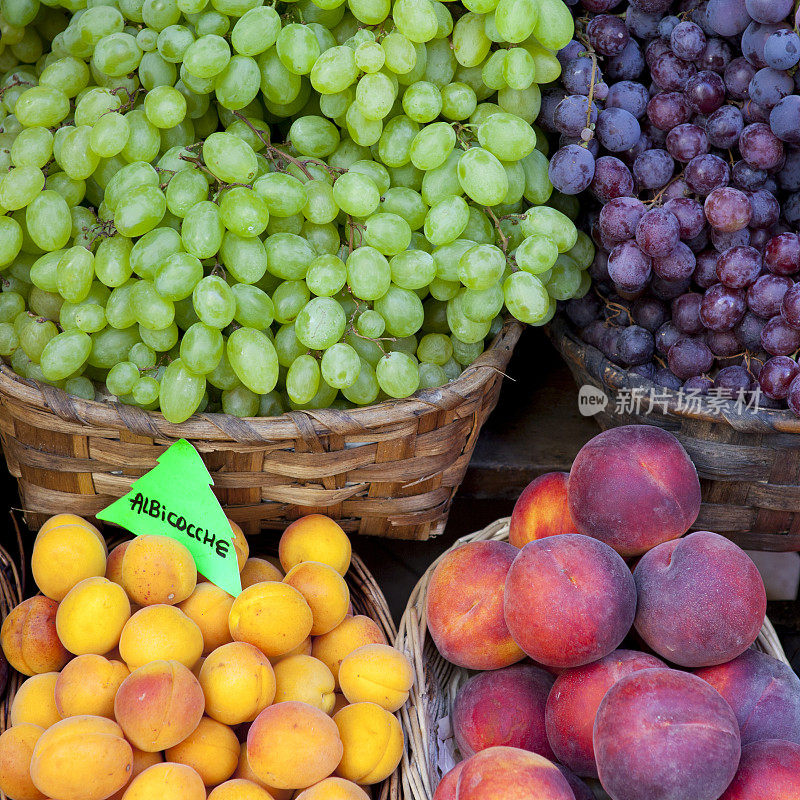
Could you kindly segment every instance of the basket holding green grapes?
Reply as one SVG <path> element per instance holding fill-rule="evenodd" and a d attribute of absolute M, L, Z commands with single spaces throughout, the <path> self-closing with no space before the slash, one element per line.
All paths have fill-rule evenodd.
<path fill-rule="evenodd" d="M 265 6 L 258 0 L 1 0 L 0 5 L 0 353 L 18 374 L 88 399 L 111 396 L 180 422 L 203 408 L 244 416 L 281 414 L 286 408 L 350 407 L 403 396 L 455 379 L 499 329 L 504 308 L 523 323 L 544 324 L 553 316 L 556 301 L 584 295 L 594 248 L 566 214 L 545 205 L 551 198 L 546 142 L 533 125 L 541 104 L 538 84 L 553 81 L 561 70 L 554 53 L 572 39 L 573 19 L 561 0 L 472 0 L 462 3 L 422 0 L 301 0 Z"/>

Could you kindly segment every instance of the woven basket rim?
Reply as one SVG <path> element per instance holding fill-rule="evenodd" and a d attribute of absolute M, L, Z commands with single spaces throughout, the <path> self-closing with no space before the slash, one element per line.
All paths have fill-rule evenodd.
<path fill-rule="evenodd" d="M 551 340 L 564 358 L 573 361 L 598 382 L 616 391 L 637 389 L 647 392 L 656 391 L 659 397 L 657 413 L 665 409 L 669 413 L 664 415 L 715 423 L 727 422 L 736 430 L 744 432 L 757 432 L 800 433 L 800 419 L 787 410 L 761 408 L 757 411 L 744 408 L 738 411 L 735 407 L 722 411 L 718 410 L 707 397 L 699 396 L 692 399 L 692 410 L 688 411 L 681 406 L 680 393 L 657 384 L 643 377 L 625 370 L 612 362 L 598 349 L 582 340 L 574 328 L 560 313 L 546 328 Z"/>
<path fill-rule="evenodd" d="M 409 421 L 433 411 L 453 409 L 471 395 L 481 391 L 494 375 L 503 372 L 523 329 L 523 324 L 509 319 L 482 354 L 453 381 L 441 387 L 423 390 L 406 399 L 388 401 L 350 410 L 326 409 L 287 412 L 277 417 L 258 417 L 240 418 L 221 413 L 196 414 L 181 424 L 168 423 L 160 412 L 148 412 L 136 406 L 77 398 L 57 388 L 21 377 L 5 364 L 0 365 L 0 395 L 71 422 L 92 427 L 122 429 L 164 440 L 180 439 L 218 441 L 259 442 L 311 437 L 332 431 L 344 435 Z"/>
<path fill-rule="evenodd" d="M 413 589 L 398 628 L 398 634 L 395 644 L 412 662 L 416 678 L 408 702 L 400 712 L 403 726 L 409 738 L 401 765 L 402 797 L 406 800 L 430 800 L 442 776 L 438 765 L 440 752 L 438 734 L 441 726 L 447 729 L 447 723 L 441 724 L 449 716 L 457 690 L 473 672 L 448 663 L 438 652 L 427 630 L 426 609 L 427 592 L 432 575 L 439 563 L 451 552 L 464 544 L 481 541 L 508 541 L 510 516 L 497 520 L 480 530 L 461 537 L 431 564 Z M 766 617 L 756 642 L 759 649 L 785 663 L 790 664 L 770 620 Z"/>

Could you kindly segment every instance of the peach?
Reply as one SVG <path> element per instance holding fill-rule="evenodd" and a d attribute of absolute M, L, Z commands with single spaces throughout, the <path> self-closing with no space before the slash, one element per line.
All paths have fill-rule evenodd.
<path fill-rule="evenodd" d="M 362 785 L 370 785 L 382 781 L 394 772 L 401 760 L 404 747 L 404 736 L 400 724 L 394 715 L 374 703 L 364 702 L 348 705 L 335 714 L 333 721 L 338 729 L 343 747 L 343 755 L 336 771 L 338 776 Z"/>
<path fill-rule="evenodd" d="M 203 655 L 207 654 L 224 644 L 232 642 L 228 622 L 229 614 L 234 600 L 232 596 L 214 584 L 206 582 L 198 585 L 187 599 L 178 604 L 179 609 L 198 625 L 203 637 Z"/>
<path fill-rule="evenodd" d="M 432 575 L 427 593 L 427 625 L 433 639 L 442 656 L 454 664 L 471 669 L 495 669 L 508 666 L 522 659 L 525 654 L 512 637 L 503 614 L 503 592 L 507 575 L 519 550 L 508 543 L 493 541 L 482 541 L 467 544 L 450 551 L 441 558 Z"/>
<path fill-rule="evenodd" d="M 638 670 L 657 668 L 666 666 L 659 658 L 643 653 L 620 649 L 593 663 L 567 670 L 557 677 L 547 700 L 545 714 L 546 731 L 555 759 L 564 764 L 580 776 L 597 778 L 597 771 L 593 747 L 593 727 L 598 707 L 608 690 L 621 678 Z"/>
<path fill-rule="evenodd" d="M 311 514 L 295 521 L 286 528 L 279 542 L 279 559 L 286 574 L 299 563 L 307 561 L 322 562 L 334 568 L 343 577 L 349 568 L 352 553 L 350 541 L 342 528 L 333 520 L 326 516 L 318 514 Z"/>
<path fill-rule="evenodd" d="M 32 675 L 20 685 L 11 704 L 9 715 L 9 720 L 11 727 L 24 723 L 32 724 L 46 729 L 57 722 L 62 718 L 56 705 L 55 688 L 60 673 L 54 672 Z"/>
<path fill-rule="evenodd" d="M 120 585 L 123 583 L 122 576 L 122 564 L 125 552 L 130 544 L 130 540 L 126 540 L 112 549 L 108 556 L 106 562 L 106 566 L 105 577 L 109 580 Z"/>
<path fill-rule="evenodd" d="M 464 684 L 457 694 L 452 713 L 452 722 L 455 738 L 462 756 L 466 758 L 490 747 L 509 746 L 538 753 L 549 759 L 554 757 L 545 730 L 545 707 L 548 695 L 553 684 L 553 677 L 542 669 L 529 663 L 474 675 Z"/>
<path fill-rule="evenodd" d="M 126 665 L 120 661 L 111 660 L 99 655 L 87 654 L 79 656 L 68 663 L 59 675 L 55 685 L 55 701 L 59 714 L 63 717 L 82 715 L 90 715 L 114 718 L 114 700 L 120 685 L 130 673 Z"/>
<path fill-rule="evenodd" d="M 241 583 L 243 589 L 260 582 L 269 581 L 282 581 L 284 577 L 284 573 L 270 562 L 262 558 L 252 557 L 248 558 L 240 574 Z"/>
<path fill-rule="evenodd" d="M 671 662 L 690 668 L 709 666 L 726 662 L 741 654 L 754 642 L 762 626 L 766 611 L 766 594 L 763 582 L 753 562 L 740 548 L 724 537 L 708 531 L 699 531 L 680 540 L 659 545 L 641 558 L 634 571 L 638 597 L 635 627 L 642 639 L 657 653 Z"/>
<path fill-rule="evenodd" d="M 637 671 L 620 679 L 609 690 L 600 704 L 594 726 L 593 743 L 600 781 L 606 791 L 616 800 L 665 800 L 669 798 L 691 798 L 695 800 L 717 800 L 735 775 L 740 755 L 740 739 L 737 721 L 729 705 L 710 685 L 693 675 L 669 669 L 656 668 Z"/>
<path fill-rule="evenodd" d="M 247 751 L 247 745 L 244 741 L 240 747 L 240 753 L 238 765 L 233 777 L 254 783 L 267 791 L 274 800 L 291 800 L 296 792 L 292 789 L 280 789 L 270 786 L 260 779 L 255 773 L 249 763 Z"/>
<path fill-rule="evenodd" d="M 233 640 L 249 643 L 257 647 L 268 657 L 278 656 L 286 653 L 301 644 L 310 633 L 313 623 L 312 611 L 302 594 L 289 585 L 278 582 L 263 582 L 247 588 L 235 599 L 230 612 L 229 621 L 230 632 Z"/>
<path fill-rule="evenodd" d="M 208 795 L 208 800 L 273 800 L 272 795 L 265 789 L 254 782 L 242 779 L 232 779 L 215 787 Z"/>
<path fill-rule="evenodd" d="M 237 523 L 229 519 L 228 521 L 231 527 L 233 534 L 233 544 L 237 559 L 238 568 L 241 573 L 249 557 L 249 545 L 241 528 Z"/>
<path fill-rule="evenodd" d="M 374 702 L 391 712 L 396 711 L 405 704 L 414 681 L 414 673 L 412 665 L 406 656 L 398 650 L 388 645 L 375 644 L 361 646 L 349 654 L 342 660 L 339 672 L 339 680 L 342 691 L 350 703 L 365 702 Z"/>
<path fill-rule="evenodd" d="M 262 710 L 272 703 L 275 696 L 276 682 L 274 671 L 268 659 L 254 646 L 241 642 L 234 642 L 223 645 L 208 655 L 200 671 L 199 681 L 205 696 L 206 713 L 212 718 L 227 725 L 235 725 L 254 720 Z"/>
<path fill-rule="evenodd" d="M 322 661 L 306 655 L 296 655 L 279 660 L 274 667 L 276 688 L 274 702 L 297 701 L 309 704 L 329 715 L 332 711 L 335 701 L 334 690 L 334 679 L 332 673 Z"/>
<path fill-rule="evenodd" d="M 122 587 L 102 577 L 93 577 L 82 580 L 71 589 L 59 605 L 56 616 L 56 627 L 59 637 L 66 648 L 75 655 L 94 654 L 103 655 L 118 646 L 123 629 L 130 618 L 131 608 L 127 595 Z"/>
<path fill-rule="evenodd" d="M 123 796 L 123 800 L 190 800 L 206 800 L 206 793 L 204 784 L 196 771 L 187 765 L 166 762 L 156 764 L 146 769 L 131 781 Z"/>
<path fill-rule="evenodd" d="M 125 551 L 122 562 L 122 584 L 132 601 L 141 606 L 160 604 L 176 604 L 188 598 L 194 589 L 197 581 L 197 573 L 194 561 L 188 549 L 175 539 L 165 536 L 144 535 L 133 538 Z"/>
<path fill-rule="evenodd" d="M 319 659 L 328 666 L 334 676 L 336 688 L 339 688 L 339 671 L 342 660 L 350 653 L 361 646 L 368 644 L 387 644 L 386 637 L 377 623 L 369 617 L 363 615 L 347 616 L 336 628 L 327 634 L 313 638 L 311 655 Z"/>
<path fill-rule="evenodd" d="M 465 763 L 458 780 L 457 795 L 458 800 L 505 800 L 512 797 L 543 798 L 550 800 L 574 800 L 574 795 L 567 781 L 555 765 L 541 755 L 512 747 L 492 747 L 478 753 Z"/>
<path fill-rule="evenodd" d="M 35 786 L 46 795 L 61 800 L 104 800 L 128 782 L 132 768 L 133 756 L 131 746 L 123 737 L 122 728 L 115 722 L 103 717 L 80 715 L 61 720 L 42 733 L 35 745 L 30 767 L 31 778 Z"/>
<path fill-rule="evenodd" d="M 724 664 L 698 669 L 695 674 L 712 685 L 731 706 L 738 720 L 743 745 L 766 739 L 782 739 L 800 744 L 800 679 L 787 664 L 759 651 L 748 649 L 738 657 Z"/>
<path fill-rule="evenodd" d="M 31 568 L 35 582 L 44 595 L 60 602 L 75 585 L 86 578 L 104 576 L 106 568 L 106 546 L 102 537 L 98 538 L 96 529 L 91 529 L 82 521 L 47 528 L 47 523 L 40 530 L 35 540 L 31 558 Z"/>
<path fill-rule="evenodd" d="M 591 789 L 574 773 L 566 767 L 561 764 L 555 764 L 566 780 L 572 790 L 576 800 L 595 800 L 595 796 Z"/>
<path fill-rule="evenodd" d="M 44 731 L 43 727 L 27 723 L 22 723 L 9 728 L 0 734 L 0 791 L 13 800 L 46 800 L 46 796 L 34 785 L 30 775 L 30 764 L 36 743 Z"/>
<path fill-rule="evenodd" d="M 742 747 L 741 759 L 736 774 L 720 800 L 795 800 L 800 784 L 800 745 L 786 740 L 770 739 L 751 743 Z"/>
<path fill-rule="evenodd" d="M 204 703 L 203 691 L 194 675 L 182 664 L 176 661 L 155 661 L 133 671 L 121 684 L 115 699 L 115 715 L 127 738 L 138 749 L 148 752 L 154 752 L 172 747 L 182 741 L 196 729 L 203 715 Z"/>
<path fill-rule="evenodd" d="M 576 533 L 578 532 L 571 518 L 568 505 L 567 494 L 568 473 L 560 472 L 551 472 L 538 477 L 525 488 L 514 505 L 509 526 L 509 542 L 516 547 L 521 548 L 528 542 L 554 535 Z"/>
<path fill-rule="evenodd" d="M 153 765 L 163 762 L 163 754 L 159 752 L 151 753 L 132 747 L 133 755 L 133 764 L 130 777 L 129 782 L 107 800 L 121 800 L 131 781 L 143 771 Z"/>
<path fill-rule="evenodd" d="M 292 701 L 272 705 L 261 712 L 251 726 L 247 738 L 248 762 L 255 773 L 266 784 L 284 789 L 303 789 L 316 783 L 332 774 L 342 758 L 343 747 L 336 724 L 327 714 L 305 703 Z"/>
<path fill-rule="evenodd" d="M 640 555 L 659 544 L 679 537 L 686 533 L 698 516 L 701 501 L 699 480 L 694 466 L 685 450 L 672 434 L 653 426 L 632 425 L 610 429 L 594 437 L 580 450 L 572 465 L 568 486 L 569 510 L 578 532 L 600 539 L 624 556 Z"/>
<path fill-rule="evenodd" d="M 534 660 L 546 666 L 564 668 L 579 666 L 601 658 L 618 647 L 630 630 L 636 611 L 636 587 L 629 569 L 620 555 L 603 542 L 578 534 L 565 534 L 531 542 L 520 550 L 509 572 L 505 588 L 504 612 L 506 622 L 515 642 Z"/>
<path fill-rule="evenodd" d="M 347 614 L 350 601 L 349 589 L 341 575 L 332 567 L 320 562 L 307 561 L 296 565 L 286 575 L 282 581 L 302 594 L 312 611 L 313 622 L 310 634 L 316 636 L 328 633 L 340 624 Z"/>
<path fill-rule="evenodd" d="M 177 660 L 189 668 L 193 666 L 201 656 L 203 649 L 203 636 L 199 626 L 175 606 L 160 604 L 144 607 L 132 615 L 122 630 L 119 642 L 119 652 L 131 671 L 155 660 Z"/>
<path fill-rule="evenodd" d="M 432 800 L 457 800 L 457 791 L 458 781 L 462 771 L 467 763 L 467 759 L 457 763 L 453 768 L 443 775 L 435 790 Z"/>
<path fill-rule="evenodd" d="M 231 777 L 238 763 L 240 748 L 238 740 L 232 729 L 226 725 L 204 716 L 195 730 L 181 742 L 165 751 L 166 761 L 184 764 L 193 768 L 200 776 L 206 786 L 215 786 Z"/>
<path fill-rule="evenodd" d="M 370 796 L 361 787 L 354 783 L 338 777 L 330 777 L 306 789 L 295 796 L 295 800 L 370 800 Z"/>
<path fill-rule="evenodd" d="M 39 673 L 59 671 L 69 660 L 71 656 L 59 639 L 56 628 L 56 614 L 58 605 L 56 601 L 41 595 L 37 595 L 24 601 L 15 607 L 4 620 L 0 629 L 0 645 L 9 664 L 20 673 L 30 676 Z"/>

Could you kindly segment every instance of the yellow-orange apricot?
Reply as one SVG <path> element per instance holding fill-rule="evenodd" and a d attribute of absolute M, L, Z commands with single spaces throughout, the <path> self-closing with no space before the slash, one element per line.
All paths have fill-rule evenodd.
<path fill-rule="evenodd" d="M 147 768 L 131 781 L 123 796 L 123 800 L 206 800 L 206 791 L 202 780 L 195 770 L 183 764 L 165 762 L 156 764 Z"/>
<path fill-rule="evenodd" d="M 59 639 L 56 628 L 57 602 L 42 595 L 37 595 L 24 601 L 15 607 L 3 622 L 0 628 L 0 645 L 9 664 L 20 673 L 27 675 L 58 671 L 68 662 L 71 656 Z"/>
<path fill-rule="evenodd" d="M 105 577 L 112 582 L 122 585 L 122 562 L 126 551 L 130 543 L 130 540 L 123 542 L 112 549 L 107 557 Z"/>
<path fill-rule="evenodd" d="M 60 673 L 54 672 L 49 672 L 32 676 L 23 682 L 19 687 L 10 708 L 10 725 L 14 726 L 24 723 L 32 724 L 46 729 L 60 720 L 62 716 L 57 709 L 55 697 L 55 688 Z"/>
<path fill-rule="evenodd" d="M 295 521 L 286 528 L 279 542 L 279 556 L 282 567 L 286 573 L 299 563 L 306 561 L 316 561 L 330 565 L 343 576 L 349 567 L 352 553 L 350 541 L 342 528 L 334 521 L 325 515 L 311 514 Z"/>
<path fill-rule="evenodd" d="M 146 769 L 156 764 L 163 762 L 163 754 L 159 751 L 154 753 L 142 751 L 135 747 L 132 747 L 133 755 L 133 764 L 130 777 L 128 783 L 115 793 L 107 800 L 121 800 L 131 781 L 138 775 Z"/>
<path fill-rule="evenodd" d="M 99 529 L 93 524 L 84 518 L 70 513 L 61 513 L 49 518 L 40 528 L 38 533 L 45 533 L 54 528 L 69 525 L 81 525 L 93 532 L 98 539 L 105 547 L 105 540 Z"/>
<path fill-rule="evenodd" d="M 119 687 L 129 674 L 129 669 L 122 661 L 114 660 L 95 654 L 85 654 L 77 657 L 67 664 L 58 676 L 55 686 L 55 703 L 59 714 L 63 717 L 82 715 L 91 715 L 114 719 L 114 700 Z"/>
<path fill-rule="evenodd" d="M 176 604 L 186 599 L 194 590 L 197 580 L 197 573 L 194 561 L 188 549 L 181 543 L 167 536 L 142 535 L 133 539 L 124 553 L 122 564 L 122 584 L 132 601 L 143 606 L 158 604 Z"/>
<path fill-rule="evenodd" d="M 160 604 L 144 607 L 132 615 L 122 630 L 119 642 L 119 652 L 131 671 L 154 660 L 177 660 L 190 669 L 201 656 L 203 648 L 203 639 L 201 629 L 176 606 Z"/>
<path fill-rule="evenodd" d="M 369 795 L 357 784 L 339 777 L 330 777 L 306 789 L 295 796 L 295 800 L 370 800 Z"/>
<path fill-rule="evenodd" d="M 42 727 L 27 723 L 22 723 L 9 728 L 0 734 L 0 791 L 13 800 L 46 800 L 46 796 L 35 787 L 30 775 L 30 764 L 36 743 L 44 731 Z"/>
<path fill-rule="evenodd" d="M 349 705 L 340 710 L 333 718 L 343 744 L 343 755 L 336 771 L 337 775 L 355 783 L 369 785 L 380 782 L 392 774 L 401 761 L 404 745 L 403 733 L 399 722 L 394 715 L 374 703 L 364 702 Z"/>
<path fill-rule="evenodd" d="M 268 785 L 259 778 L 252 769 L 249 763 L 247 752 L 247 743 L 243 742 L 240 748 L 240 753 L 239 762 L 233 778 L 245 780 L 254 783 L 267 791 L 274 800 L 292 800 L 295 791 L 292 789 L 279 789 Z"/>
<path fill-rule="evenodd" d="M 314 639 L 312 645 L 312 655 L 325 663 L 334 675 L 337 688 L 339 687 L 339 671 L 342 660 L 355 649 L 367 644 L 387 644 L 386 638 L 377 623 L 367 616 L 359 615 L 345 618 L 337 627 L 330 632 Z"/>
<path fill-rule="evenodd" d="M 413 667 L 407 657 L 398 650 L 388 645 L 373 644 L 362 646 L 346 656 L 341 663 L 339 673 L 339 681 L 342 691 L 350 703 L 373 702 L 391 712 L 397 711 L 407 700 L 414 681 Z"/>
<path fill-rule="evenodd" d="M 123 629 L 130 617 L 130 602 L 122 587 L 102 577 L 93 577 L 82 580 L 72 588 L 61 602 L 56 615 L 56 627 L 59 637 L 66 648 L 76 656 L 91 653 L 102 655 L 117 647 Z"/>
<path fill-rule="evenodd" d="M 306 703 L 328 714 L 332 711 L 335 700 L 333 675 L 324 663 L 310 656 L 296 655 L 283 659 L 274 666 L 276 689 L 274 702 L 279 703 L 292 700 Z"/>
<path fill-rule="evenodd" d="M 334 568 L 320 562 L 306 561 L 296 565 L 285 575 L 284 582 L 298 590 L 303 596 L 311 609 L 313 617 L 311 636 L 317 636 L 330 632 L 342 622 L 347 614 L 350 598 L 349 590 L 343 578 Z"/>
<path fill-rule="evenodd" d="M 252 557 L 248 558 L 241 572 L 240 577 L 243 590 L 256 583 L 267 581 L 282 581 L 284 576 L 283 572 L 266 559 Z"/>
<path fill-rule="evenodd" d="M 239 572 L 241 572 L 247 562 L 249 555 L 249 546 L 245 536 L 240 526 L 235 521 L 228 519 L 233 533 L 233 545 L 236 553 Z"/>
<path fill-rule="evenodd" d="M 198 625 L 201 631 L 203 639 L 203 654 L 206 655 L 220 646 L 231 641 L 231 637 L 228 622 L 229 614 L 234 600 L 232 596 L 214 584 L 205 582 L 197 585 L 191 595 L 185 600 L 178 604 L 178 608 Z"/>
<path fill-rule="evenodd" d="M 240 779 L 232 779 L 215 787 L 208 795 L 208 800 L 273 800 L 273 796 L 264 788 L 258 784 L 248 780 Z"/>
<path fill-rule="evenodd" d="M 214 786 L 230 778 L 237 766 L 240 748 L 236 735 L 231 728 L 208 717 L 203 717 L 195 730 L 180 743 L 166 750 L 165 755 L 167 761 L 184 764 L 193 768 L 200 776 L 206 786 Z"/>
<path fill-rule="evenodd" d="M 310 636 L 305 639 L 296 647 L 284 654 L 270 658 L 273 667 L 282 660 L 297 655 L 311 655 L 312 647 L 312 637 Z"/>

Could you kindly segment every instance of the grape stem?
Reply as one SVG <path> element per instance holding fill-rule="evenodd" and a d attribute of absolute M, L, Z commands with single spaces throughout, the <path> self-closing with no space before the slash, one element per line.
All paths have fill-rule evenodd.
<path fill-rule="evenodd" d="M 2 98 L 6 91 L 15 87 L 23 85 L 33 86 L 34 84 L 29 81 L 20 79 L 18 76 L 14 76 L 14 78 L 10 81 L 8 85 L 0 89 L 0 99 Z"/>
<path fill-rule="evenodd" d="M 501 244 L 501 248 L 505 254 L 507 254 L 508 248 L 508 239 L 500 227 L 500 221 L 498 218 L 489 206 L 483 206 L 488 215 L 491 219 L 498 234 Z"/>

